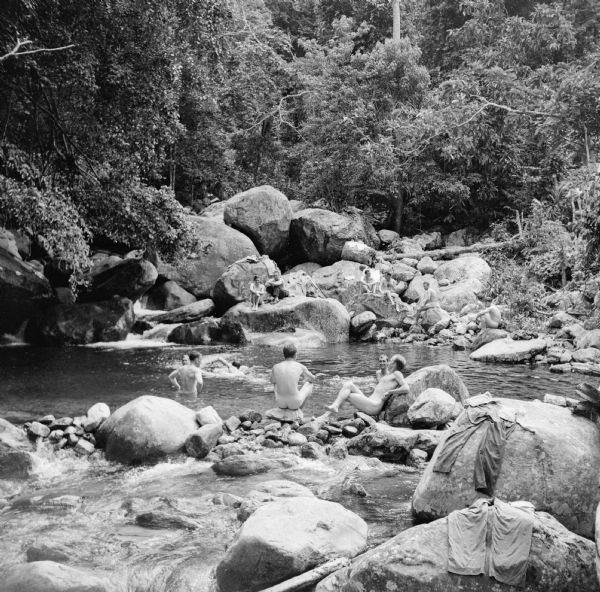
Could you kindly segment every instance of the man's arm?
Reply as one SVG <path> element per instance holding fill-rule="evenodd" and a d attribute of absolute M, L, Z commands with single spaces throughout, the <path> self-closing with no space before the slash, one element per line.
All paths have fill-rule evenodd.
<path fill-rule="evenodd" d="M 398 384 L 398 385 L 395 389 L 391 389 L 387 394 L 408 394 L 410 389 L 408 385 L 401 372 L 397 371 L 394 372 L 394 376 Z"/>
<path fill-rule="evenodd" d="M 177 380 L 177 377 L 179 373 L 178 369 L 170 373 L 168 377 L 171 383 L 171 384 L 177 388 L 177 390 L 181 390 L 181 388 Z"/>
<path fill-rule="evenodd" d="M 203 387 L 203 378 L 201 370 L 198 368 L 196 371 L 196 377 L 197 385 L 196 389 L 198 393 L 202 391 Z"/>
<path fill-rule="evenodd" d="M 313 383 L 317 381 L 317 377 L 310 372 L 305 366 L 302 366 L 303 369 L 302 374 L 302 378 L 303 378 L 309 382 Z"/>

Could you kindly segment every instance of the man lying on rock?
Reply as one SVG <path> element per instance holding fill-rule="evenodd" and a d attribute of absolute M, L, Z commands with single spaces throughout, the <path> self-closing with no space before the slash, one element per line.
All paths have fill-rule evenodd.
<path fill-rule="evenodd" d="M 297 352 L 296 346 L 291 343 L 287 343 L 283 349 L 284 361 L 274 365 L 271 374 L 271 382 L 274 386 L 276 402 L 279 408 L 296 410 L 301 408 L 313 391 L 313 383 L 317 380 L 317 376 L 313 375 L 305 366 L 296 360 Z M 304 384 L 298 389 L 299 380 L 305 380 Z"/>
<path fill-rule="evenodd" d="M 381 411 L 385 403 L 390 396 L 394 394 L 408 394 L 409 388 L 401 371 L 406 367 L 406 361 L 403 356 L 396 354 L 389 359 L 387 370 L 387 375 L 382 373 L 381 377 L 372 394 L 368 397 L 363 393 L 357 385 L 350 381 L 345 383 L 332 404 L 327 407 L 332 413 L 337 413 L 342 404 L 347 401 L 351 403 L 356 409 L 372 416 L 377 416 Z"/>

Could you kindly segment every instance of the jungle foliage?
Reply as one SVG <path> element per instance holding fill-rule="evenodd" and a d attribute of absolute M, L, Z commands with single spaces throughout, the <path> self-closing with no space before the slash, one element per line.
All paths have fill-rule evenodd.
<path fill-rule="evenodd" d="M 83 3 L 72 0 L 5 0 L 0 7 L 0 217 L 4 224 L 32 226 L 57 254 L 84 259 L 90 242 L 156 249 L 166 256 L 175 256 L 187 233 L 181 204 L 195 206 L 210 195 L 223 198 L 254 185 L 270 183 L 291 197 L 341 208 L 354 204 L 377 216 L 381 224 L 405 233 L 438 225 L 448 230 L 469 225 L 482 227 L 521 215 L 536 216 L 535 205 L 553 213 L 551 221 L 586 241 L 588 264 L 597 265 L 600 248 L 600 204 L 597 161 L 600 139 L 600 4 L 595 0 L 524 1 L 510 0 L 402 0 L 401 42 L 393 42 L 390 0 L 111 0 Z M 20 51 L 68 47 L 62 50 L 9 56 L 19 39 L 30 41 Z M 543 270 L 548 253 L 531 254 L 535 269 Z"/>

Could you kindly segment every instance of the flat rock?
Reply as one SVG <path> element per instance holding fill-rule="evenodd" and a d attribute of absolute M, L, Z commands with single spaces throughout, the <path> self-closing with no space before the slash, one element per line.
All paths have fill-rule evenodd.
<path fill-rule="evenodd" d="M 479 348 L 470 355 L 471 360 L 486 362 L 507 363 L 517 363 L 531 360 L 535 356 L 545 351 L 547 347 L 547 343 L 545 339 L 535 339 L 515 341 L 509 338 L 495 340 Z"/>
<path fill-rule="evenodd" d="M 96 575 L 92 572 L 51 561 L 37 561 L 24 564 L 20 564 L 9 568 L 3 580 L 3 592 L 114 592 L 114 587 L 108 583 L 108 577 Z"/>
<path fill-rule="evenodd" d="M 150 318 L 151 322 L 156 323 L 172 324 L 181 323 L 188 323 L 193 322 L 213 314 L 215 307 L 214 302 L 210 299 L 202 299 L 170 310 L 164 314 L 154 315 Z"/>
<path fill-rule="evenodd" d="M 213 464 L 212 468 L 216 473 L 220 475 L 236 477 L 260 474 L 273 470 L 284 468 L 289 468 L 298 463 L 297 458 L 290 456 L 273 457 L 262 454 L 246 454 L 242 455 L 233 455 Z"/>
<path fill-rule="evenodd" d="M 269 409 L 265 413 L 265 417 L 283 422 L 287 422 L 291 423 L 295 421 L 300 421 L 303 419 L 304 415 L 301 409 L 294 410 L 290 409 L 282 409 L 277 407 Z"/>

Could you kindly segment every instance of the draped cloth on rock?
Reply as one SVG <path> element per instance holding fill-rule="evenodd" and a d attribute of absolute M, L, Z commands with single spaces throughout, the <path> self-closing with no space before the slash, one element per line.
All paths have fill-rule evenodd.
<path fill-rule="evenodd" d="M 496 498 L 491 500 L 481 499 L 468 508 L 453 512 L 448 516 L 448 538 L 449 548 L 448 571 L 461 575 L 474 575 L 485 574 L 494 578 L 501 583 L 518 586 L 524 582 L 532 540 L 534 506 L 528 502 L 520 502 L 506 503 Z"/>
<path fill-rule="evenodd" d="M 453 431 L 445 441 L 433 469 L 436 472 L 449 473 L 457 459 L 460 452 L 468 440 L 479 430 L 483 433 L 476 455 L 474 465 L 474 489 L 488 495 L 493 495 L 496 482 L 500 472 L 507 440 L 516 427 L 517 422 L 515 413 L 492 399 L 490 394 L 486 393 L 472 398 L 466 401 L 464 411 L 457 420 Z"/>

